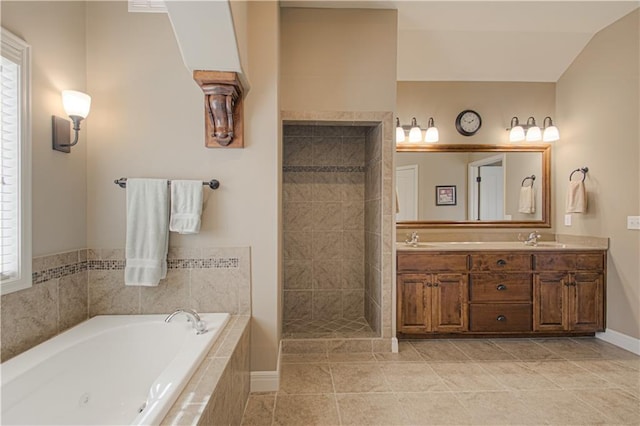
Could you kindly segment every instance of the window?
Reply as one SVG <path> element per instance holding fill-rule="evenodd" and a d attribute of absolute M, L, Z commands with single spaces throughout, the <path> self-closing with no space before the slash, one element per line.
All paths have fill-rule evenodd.
<path fill-rule="evenodd" d="M 0 290 L 4 294 L 30 287 L 32 283 L 31 266 L 31 143 L 30 116 L 30 47 L 24 41 L 2 28 L 0 65 L 1 71 L 0 131 L 1 137 L 0 146 Z"/>

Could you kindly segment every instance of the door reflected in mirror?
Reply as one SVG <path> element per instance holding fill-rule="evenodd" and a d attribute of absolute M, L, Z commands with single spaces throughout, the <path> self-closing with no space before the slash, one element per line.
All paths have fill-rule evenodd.
<path fill-rule="evenodd" d="M 417 146 L 413 144 L 398 145 L 396 156 L 397 222 L 399 227 L 493 227 L 549 227 L 550 178 L 549 174 L 550 156 L 550 146 L 443 145 L 435 146 Z M 455 202 L 441 203 L 439 199 L 443 187 L 451 188 L 456 197 Z"/>

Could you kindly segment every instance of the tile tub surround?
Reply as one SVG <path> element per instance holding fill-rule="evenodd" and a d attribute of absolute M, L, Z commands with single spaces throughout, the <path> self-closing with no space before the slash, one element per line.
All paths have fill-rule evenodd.
<path fill-rule="evenodd" d="M 82 249 L 33 258 L 32 287 L 1 296 L 1 343 L 0 358 L 3 362 L 23 352 L 81 322 L 88 319 L 87 258 L 87 249 Z"/>
<path fill-rule="evenodd" d="M 169 248 L 167 277 L 155 287 L 125 286 L 123 281 L 124 261 L 124 250 L 116 249 L 88 250 L 89 274 L 88 272 L 88 308 L 90 317 L 103 314 L 142 314 L 165 313 L 184 307 L 188 307 L 200 312 L 225 312 L 242 315 L 251 315 L 250 259 L 250 248 Z"/>
<path fill-rule="evenodd" d="M 249 395 L 250 383 L 250 315 L 233 315 L 218 340 L 214 344 L 160 425 L 219 425 L 240 424 L 245 405 Z"/>
<path fill-rule="evenodd" d="M 1 335 L 0 356 L 3 361 L 19 354 L 69 328 L 93 316 L 101 314 L 140 314 L 167 313 L 179 308 L 189 307 L 201 312 L 228 312 L 232 314 L 250 315 L 251 309 L 250 278 L 250 248 L 174 248 L 169 249 L 167 279 L 161 281 L 158 287 L 124 287 L 124 249 L 84 249 L 33 258 L 33 287 L 1 296 Z"/>
<path fill-rule="evenodd" d="M 252 393 L 249 397 L 241 425 L 315 425 L 382 424 L 386 425 L 539 424 L 617 424 L 640 425 L 640 357 L 595 338 L 566 339 L 543 339 L 408 341 L 400 342 L 400 353 L 358 353 L 346 354 L 323 352 L 291 354 L 282 358 L 280 391 L 273 393 Z"/>

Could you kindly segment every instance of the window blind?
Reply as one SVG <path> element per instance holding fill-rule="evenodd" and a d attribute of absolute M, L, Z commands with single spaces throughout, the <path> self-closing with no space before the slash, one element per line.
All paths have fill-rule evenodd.
<path fill-rule="evenodd" d="M 30 287 L 32 283 L 31 220 L 31 136 L 30 113 L 30 47 L 21 39 L 2 28 L 0 42 L 1 49 L 0 62 L 0 283 L 0 293 L 4 294 Z"/>
<path fill-rule="evenodd" d="M 0 275 L 3 281 L 19 278 L 20 264 L 20 240 L 19 236 L 20 222 L 20 205 L 19 201 L 20 187 L 20 144 L 20 65 L 2 56 L 1 61 L 1 156 L 0 161 L 1 167 L 0 176 L 0 248 L 1 252 Z"/>

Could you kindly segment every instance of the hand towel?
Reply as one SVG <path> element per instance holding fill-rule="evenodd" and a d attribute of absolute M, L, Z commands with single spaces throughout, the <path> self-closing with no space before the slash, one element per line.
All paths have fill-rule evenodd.
<path fill-rule="evenodd" d="M 586 213 L 587 205 L 587 197 L 585 187 L 583 181 L 569 181 L 566 203 L 566 213 Z"/>
<path fill-rule="evenodd" d="M 535 213 L 535 191 L 533 186 L 523 186 L 520 191 L 519 202 L 519 206 L 518 211 L 521 213 L 526 213 L 528 214 Z"/>
<path fill-rule="evenodd" d="M 126 194 L 127 221 L 126 226 L 126 246 L 125 285 L 136 286 L 157 286 L 160 280 L 166 277 L 167 267 L 169 208 L 169 198 L 168 181 L 164 179 L 131 179 L 127 179 Z"/>
<path fill-rule="evenodd" d="M 201 216 L 203 200 L 203 186 L 202 181 L 178 180 L 172 180 L 171 185 L 171 212 L 169 230 L 175 232 L 182 234 L 195 234 L 199 232 L 201 221 Z"/>

